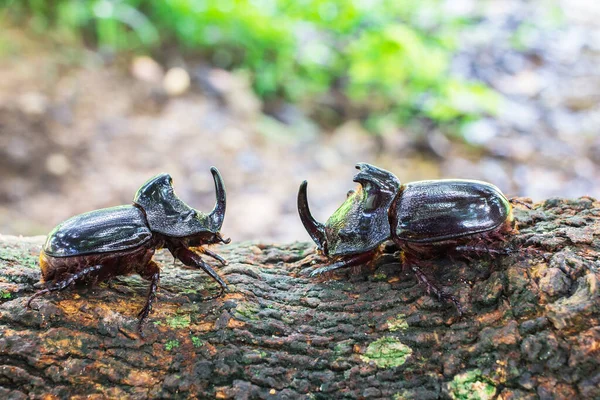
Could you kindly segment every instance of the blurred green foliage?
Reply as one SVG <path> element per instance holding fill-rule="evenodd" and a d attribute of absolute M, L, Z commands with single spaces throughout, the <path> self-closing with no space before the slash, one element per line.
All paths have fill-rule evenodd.
<path fill-rule="evenodd" d="M 449 76 L 449 63 L 455 49 L 458 32 L 470 21 L 444 13 L 443 0 L 246 0 L 16 0 L 8 3 L 12 19 L 27 21 L 33 29 L 40 32 L 55 31 L 73 37 L 85 37 L 86 41 L 106 50 L 148 52 L 175 45 L 187 54 L 202 55 L 219 68 L 249 70 L 256 92 L 264 99 L 285 99 L 302 105 L 310 110 L 343 99 L 345 111 L 365 119 L 368 125 L 376 128 L 378 119 L 401 124 L 424 117 L 439 123 L 464 122 L 495 110 L 496 98 L 492 91 L 480 84 Z"/>

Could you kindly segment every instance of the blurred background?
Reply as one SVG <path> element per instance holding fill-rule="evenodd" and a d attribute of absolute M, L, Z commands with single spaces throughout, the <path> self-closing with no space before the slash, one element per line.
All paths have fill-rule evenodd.
<path fill-rule="evenodd" d="M 228 190 L 228 208 L 222 233 L 236 240 L 258 239 L 266 241 L 310 240 L 297 217 L 295 196 L 301 180 L 308 179 L 310 204 L 317 219 L 324 220 L 342 203 L 352 184 L 355 162 L 369 162 L 393 171 L 403 182 L 447 177 L 481 179 L 494 183 L 506 193 L 540 200 L 550 197 L 600 196 L 600 2 L 589 0 L 139 0 L 3 0 L 0 5 L 0 231 L 6 234 L 46 234 L 54 225 L 77 213 L 131 202 L 136 189 L 154 173 L 171 172 L 177 194 L 193 207 L 209 212 L 215 199 L 209 166 L 219 167 Z"/>

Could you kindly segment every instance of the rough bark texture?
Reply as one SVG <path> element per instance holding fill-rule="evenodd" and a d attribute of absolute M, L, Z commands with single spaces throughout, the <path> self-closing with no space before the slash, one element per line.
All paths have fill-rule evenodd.
<path fill-rule="evenodd" d="M 148 283 L 133 275 L 109 286 L 79 287 L 33 301 L 39 311 L 24 308 L 40 277 L 36 258 L 44 238 L 0 237 L 0 398 L 138 398 L 407 398 L 424 399 L 447 398 L 570 398 L 600 398 L 600 297 L 599 293 L 600 204 L 587 197 L 572 201 L 551 199 L 531 210 L 516 209 L 521 232 L 512 238 L 512 245 L 532 245 L 546 253 L 546 260 L 531 250 L 493 260 L 479 258 L 468 261 L 439 259 L 426 271 L 448 290 L 459 297 L 468 314 L 460 319 L 453 307 L 430 298 L 409 272 L 404 272 L 391 254 L 382 256 L 375 268 L 341 272 L 326 279 L 309 279 L 303 275 L 317 258 L 310 243 L 276 244 L 242 243 L 217 248 L 231 263 L 219 271 L 231 285 L 232 292 L 218 299 L 202 301 L 217 288 L 203 272 L 185 269 L 162 250 L 156 257 L 163 269 L 157 304 L 145 329 L 145 340 L 136 337 L 136 315 L 143 305 Z"/>

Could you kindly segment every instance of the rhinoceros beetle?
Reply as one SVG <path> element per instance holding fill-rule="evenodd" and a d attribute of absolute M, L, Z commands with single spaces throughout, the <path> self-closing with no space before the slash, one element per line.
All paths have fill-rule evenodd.
<path fill-rule="evenodd" d="M 419 281 L 423 284 L 441 300 L 451 300 L 462 314 L 461 305 L 454 297 L 443 292 L 423 273 L 418 264 L 421 259 L 444 250 L 453 250 L 464 253 L 473 252 L 484 252 L 492 254 L 509 254 L 511 250 L 481 246 L 482 242 L 504 239 L 505 235 L 515 229 L 511 203 L 496 186 L 489 183 L 472 180 L 429 180 L 402 184 L 395 175 L 390 172 L 366 163 L 359 163 L 355 166 L 360 172 L 352 179 L 359 184 L 357 190 L 349 192 L 346 200 L 330 217 L 325 224 L 317 222 L 310 213 L 307 197 L 307 181 L 301 184 L 298 195 L 298 209 L 302 223 L 322 254 L 330 260 L 327 264 L 313 270 L 310 275 L 314 276 L 341 268 L 368 263 L 376 257 L 382 243 L 390 239 L 400 248 L 402 265 L 412 269 Z"/>
<path fill-rule="evenodd" d="M 31 301 L 37 297 L 50 292 L 62 290 L 77 282 L 97 282 L 108 281 L 114 277 L 136 273 L 151 282 L 145 305 L 139 313 L 138 329 L 141 333 L 142 326 L 152 309 L 160 276 L 160 266 L 151 259 L 156 249 L 166 247 L 173 256 L 189 267 L 202 269 L 221 286 L 220 296 L 227 287 L 226 283 L 191 247 L 225 265 L 226 261 L 218 255 L 199 246 L 218 243 L 229 243 L 231 239 L 223 239 L 219 232 L 223 222 L 226 206 L 226 193 L 221 175 L 214 166 L 211 170 L 216 190 L 216 205 L 210 213 L 206 214 L 192 208 L 177 197 L 173 189 L 171 176 L 165 173 L 154 176 L 141 186 L 134 197 L 133 204 L 101 209 L 75 216 L 61 223 L 50 232 L 40 254 L 39 261 L 43 280 L 48 287 L 32 295 L 26 306 L 31 307 Z"/>

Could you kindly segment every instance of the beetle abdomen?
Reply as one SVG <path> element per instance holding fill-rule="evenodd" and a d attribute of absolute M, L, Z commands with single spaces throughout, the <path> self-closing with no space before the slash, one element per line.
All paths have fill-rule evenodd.
<path fill-rule="evenodd" d="M 65 221 L 52 230 L 49 234 L 43 249 L 46 254 L 55 257 L 65 257 L 96 253 L 112 252 L 129 249 L 139 246 L 151 239 L 152 233 L 146 224 L 144 214 L 136 207 L 129 205 L 97 210 L 75 216 Z"/>
<path fill-rule="evenodd" d="M 437 180 L 413 182 L 403 185 L 392 209 L 392 226 L 398 239 L 413 242 L 438 242 L 493 230 L 512 219 L 511 206 L 507 199 L 496 186 L 485 182 L 466 180 Z"/>
<path fill-rule="evenodd" d="M 60 281 L 67 278 L 71 275 L 79 272 L 83 269 L 97 265 L 102 265 L 101 269 L 94 274 L 94 281 L 101 282 L 116 276 L 128 275 L 137 271 L 148 263 L 151 259 L 154 253 L 154 247 L 138 246 L 134 248 L 120 251 L 88 254 L 79 255 L 64 257 L 59 257 L 51 256 L 42 251 L 39 260 L 43 281 L 47 282 L 52 281 Z"/>

